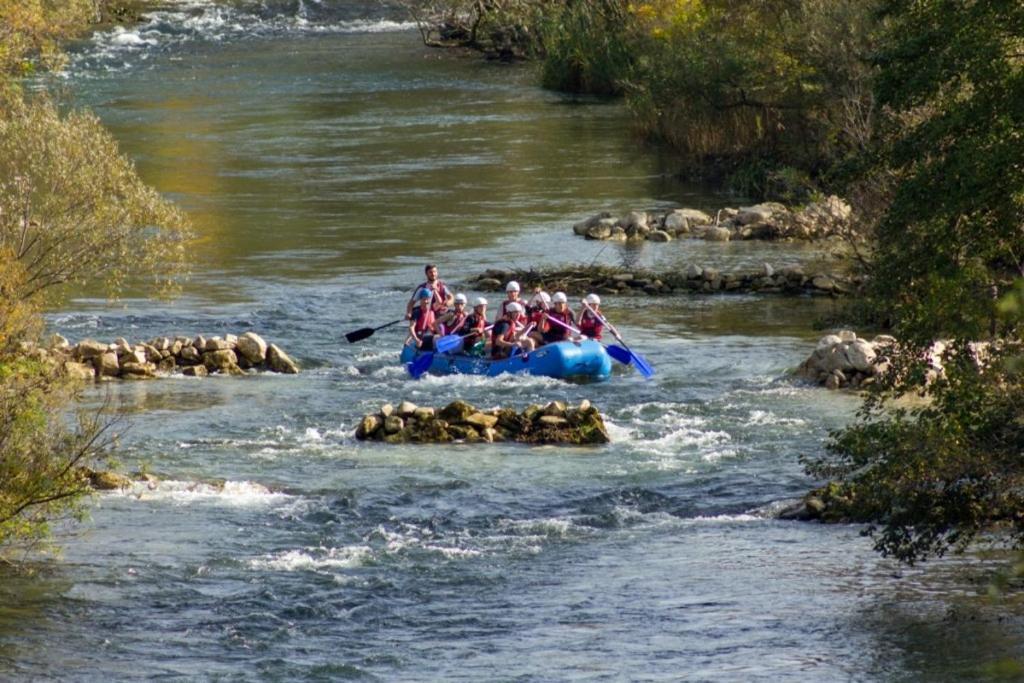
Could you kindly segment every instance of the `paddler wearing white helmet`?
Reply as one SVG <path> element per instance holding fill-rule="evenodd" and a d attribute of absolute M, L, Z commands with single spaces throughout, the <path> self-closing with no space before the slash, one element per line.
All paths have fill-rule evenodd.
<path fill-rule="evenodd" d="M 518 347 L 527 352 L 532 351 L 534 347 L 533 341 L 527 337 L 523 335 L 524 328 L 520 321 L 524 314 L 524 308 L 520 302 L 512 301 L 507 303 L 505 315 L 496 322 L 492 330 L 492 358 L 507 358 L 511 353 L 513 348 Z"/>
<path fill-rule="evenodd" d="M 473 311 L 467 317 L 458 333 L 464 336 L 463 343 L 464 352 L 474 355 L 479 355 L 483 353 L 486 340 L 484 335 L 488 322 L 486 317 L 488 301 L 483 297 L 478 297 L 474 300 Z"/>
<path fill-rule="evenodd" d="M 521 287 L 517 281 L 513 280 L 507 283 L 505 288 L 506 294 L 506 299 L 502 301 L 497 313 L 496 322 L 507 316 L 507 307 L 512 303 L 516 303 L 522 305 L 522 303 L 519 299 Z"/>
<path fill-rule="evenodd" d="M 595 293 L 590 293 L 583 300 L 584 305 L 580 315 L 578 327 L 583 335 L 592 339 L 600 341 L 604 327 L 603 315 L 599 312 L 601 301 L 599 296 Z"/>
<path fill-rule="evenodd" d="M 552 308 L 546 313 L 542 329 L 544 343 L 554 343 L 568 339 L 571 332 L 568 328 L 575 327 L 575 317 L 572 311 L 568 306 L 568 299 L 564 292 L 558 291 L 551 296 Z"/>
<path fill-rule="evenodd" d="M 438 317 L 438 328 L 439 334 L 443 335 L 456 332 L 461 329 L 468 316 L 468 312 L 466 311 L 467 297 L 461 293 L 454 295 L 453 308 Z"/>
<path fill-rule="evenodd" d="M 533 330 L 529 333 L 529 337 L 534 340 L 536 346 L 543 345 L 544 341 L 541 327 L 545 319 L 545 315 L 550 308 L 551 304 L 551 296 L 537 287 L 531 299 L 527 308 L 527 323 L 533 325 Z"/>

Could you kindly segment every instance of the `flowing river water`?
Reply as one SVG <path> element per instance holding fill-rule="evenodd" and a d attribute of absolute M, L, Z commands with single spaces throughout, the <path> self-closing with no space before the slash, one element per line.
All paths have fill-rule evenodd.
<path fill-rule="evenodd" d="M 106 385 L 87 396 L 95 404 L 109 396 L 131 416 L 118 454 L 125 469 L 145 468 L 162 482 L 98 496 L 84 525 L 60 532 L 63 556 L 39 562 L 34 575 L 6 574 L 0 586 L 0 679 L 111 680 L 142 678 L 238 680 L 974 680 L 994 661 L 1021 654 L 1021 631 L 981 598 L 988 586 L 976 555 L 908 570 L 877 558 L 857 527 L 781 522 L 772 513 L 816 483 L 804 476 L 797 456 L 819 453 L 829 431 L 850 421 L 858 400 L 791 381 L 786 375 L 814 346 L 813 319 L 831 311 L 831 301 L 756 296 L 609 299 L 606 311 L 658 370 L 652 382 L 619 368 L 609 383 L 584 386 L 526 377 L 409 379 L 397 362 L 401 332 L 386 329 L 360 345 L 344 344 L 343 332 L 395 319 L 428 260 L 455 282 L 486 267 L 576 262 L 678 267 L 690 262 L 732 268 L 817 261 L 821 252 L 792 245 L 682 241 L 634 249 L 579 240 L 568 231 L 572 222 L 600 210 L 682 205 L 711 209 L 743 201 L 675 181 L 670 164 L 628 134 L 628 115 L 618 103 L 572 99 L 540 90 L 530 69 L 425 49 L 401 15 L 375 3 L 190 1 L 175 3 L 140 26 L 101 33 L 78 50 L 64 77 L 76 102 L 94 108 L 152 184 L 190 211 L 199 233 L 192 278 L 179 300 L 157 303 L 141 291 L 117 304 L 83 295 L 49 317 L 52 328 L 73 339 L 257 331 L 292 354 L 304 368 L 300 375 L 167 380 Z M 614 444 L 599 448 L 531 448 L 514 445 L 386 447 L 355 442 L 351 432 L 362 413 L 405 398 L 431 406 L 461 398 L 486 406 L 589 398 L 606 413 Z"/>

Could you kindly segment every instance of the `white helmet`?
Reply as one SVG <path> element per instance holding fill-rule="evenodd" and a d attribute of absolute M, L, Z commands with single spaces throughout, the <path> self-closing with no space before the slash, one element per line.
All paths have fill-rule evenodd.
<path fill-rule="evenodd" d="M 518 314 L 524 311 L 523 307 L 519 304 L 515 302 L 511 302 L 506 308 L 506 313 L 513 313 Z"/>
<path fill-rule="evenodd" d="M 567 295 L 563 292 L 557 292 L 552 296 L 551 301 L 554 303 L 567 303 Z"/>
<path fill-rule="evenodd" d="M 551 297 L 547 293 L 542 291 L 534 295 L 531 299 L 530 304 L 535 306 L 538 302 L 542 302 L 543 304 L 548 305 L 551 303 Z"/>
<path fill-rule="evenodd" d="M 486 306 L 488 303 L 487 299 L 483 297 L 477 297 L 474 302 L 474 307 L 482 306 Z"/>
<path fill-rule="evenodd" d="M 506 288 L 506 292 L 510 292 L 514 291 L 516 292 L 520 291 L 520 284 L 516 281 L 512 280 L 507 283 Z"/>
<path fill-rule="evenodd" d="M 454 298 L 454 303 L 459 304 L 457 303 L 466 304 L 467 302 L 467 297 L 461 293 L 457 293 Z"/>
<path fill-rule="evenodd" d="M 601 301 L 599 296 L 595 293 L 591 293 L 586 296 L 584 300 L 586 304 L 593 305 L 600 305 Z"/>

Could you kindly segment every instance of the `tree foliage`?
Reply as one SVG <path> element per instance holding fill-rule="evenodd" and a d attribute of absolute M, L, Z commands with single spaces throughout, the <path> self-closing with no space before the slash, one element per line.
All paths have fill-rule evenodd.
<path fill-rule="evenodd" d="M 76 111 L 63 116 L 51 102 L 41 97 L 14 108 L 8 117 L 0 120 L 0 248 L 7 248 L 26 271 L 23 284 L 8 294 L 25 300 L 70 284 L 103 282 L 115 293 L 130 275 L 153 275 L 160 290 L 172 286 L 185 265 L 185 242 L 189 232 L 185 215 L 140 179 L 132 162 L 119 151 L 116 142 L 92 114 Z"/>
<path fill-rule="evenodd" d="M 46 94 L 27 98 L 20 82 L 40 68 L 52 68 L 61 64 L 60 42 L 80 33 L 104 4 L 95 0 L 0 0 L 0 558 L 25 547 L 35 547 L 48 536 L 53 521 L 80 513 L 88 484 L 81 472 L 106 461 L 113 422 L 104 414 L 74 408 L 78 387 L 67 378 L 53 358 L 34 350 L 43 328 L 41 310 L 74 285 L 104 284 L 113 295 L 131 278 L 146 275 L 154 277 L 158 293 L 167 293 L 184 271 L 188 224 L 183 214 L 140 179 L 134 167 L 94 115 L 82 111 L 63 113 Z"/>
<path fill-rule="evenodd" d="M 869 307 L 891 325 L 901 344 L 856 423 L 834 435 L 828 455 L 812 464 L 811 472 L 841 479 L 842 496 L 854 516 L 878 521 L 876 548 L 910 563 L 966 544 L 997 520 L 1014 524 L 1018 544 L 1024 542 L 1024 385 L 1020 336 L 1024 323 L 1020 280 L 1024 267 L 1024 4 L 1008 0 L 930 1 L 884 3 L 885 49 L 878 54 L 877 98 L 879 113 L 875 145 L 862 171 L 865 178 L 888 178 L 887 199 L 876 226 Z M 918 405 L 906 407 L 906 396 L 920 396 Z"/>

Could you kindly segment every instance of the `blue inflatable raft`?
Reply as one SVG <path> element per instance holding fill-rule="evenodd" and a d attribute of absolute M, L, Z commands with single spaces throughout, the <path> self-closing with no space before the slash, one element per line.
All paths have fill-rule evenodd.
<path fill-rule="evenodd" d="M 601 343 L 593 340 L 584 340 L 578 343 L 566 341 L 544 345 L 525 356 L 496 360 L 457 353 L 434 353 L 427 372 L 438 375 L 463 374 L 495 376 L 505 373 L 538 375 L 562 379 L 601 381 L 608 379 L 611 373 L 611 358 Z M 411 346 L 404 346 L 401 355 L 402 364 L 410 364 L 426 352 L 420 352 Z"/>

